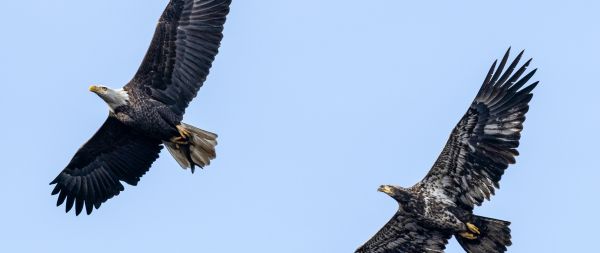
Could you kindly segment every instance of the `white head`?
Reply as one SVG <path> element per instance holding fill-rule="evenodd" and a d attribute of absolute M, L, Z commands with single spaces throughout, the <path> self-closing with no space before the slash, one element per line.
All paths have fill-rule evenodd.
<path fill-rule="evenodd" d="M 105 86 L 97 85 L 93 85 L 88 89 L 95 93 L 103 99 L 108 105 L 111 111 L 121 106 L 127 105 L 129 100 L 129 96 L 127 92 L 123 89 L 112 89 Z"/>

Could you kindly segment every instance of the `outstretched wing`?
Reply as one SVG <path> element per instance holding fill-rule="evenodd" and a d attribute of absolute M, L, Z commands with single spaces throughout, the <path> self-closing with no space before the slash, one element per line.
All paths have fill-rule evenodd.
<path fill-rule="evenodd" d="M 401 208 L 389 222 L 368 241 L 355 251 L 358 253 L 395 253 L 418 252 L 443 252 L 448 240 L 452 235 L 451 233 L 445 233 L 438 231 L 430 230 L 419 225 L 416 220 L 407 215 Z"/>
<path fill-rule="evenodd" d="M 51 194 L 59 194 L 57 203 L 59 207 L 66 199 L 66 213 L 75 205 L 75 211 L 78 216 L 85 204 L 87 214 L 91 213 L 94 207 L 99 208 L 102 203 L 123 191 L 123 186 L 120 181 L 123 181 L 131 185 L 137 185 L 138 181 L 149 169 L 151 165 L 157 158 L 162 147 L 159 140 L 149 139 L 137 134 L 114 117 L 109 117 L 94 136 L 80 148 L 67 166 L 50 184 L 57 184 Z"/>
<path fill-rule="evenodd" d="M 518 154 L 516 149 L 519 145 L 520 134 L 525 120 L 525 115 L 529 108 L 528 103 L 532 98 L 532 90 L 537 86 L 538 82 L 522 88 L 534 74 L 536 69 L 521 77 L 532 60 L 529 60 L 513 74 L 523 52 L 519 54 L 503 73 L 503 69 L 509 56 L 510 48 L 504 56 L 496 70 L 496 61 L 492 66 L 482 86 L 470 107 L 452 132 L 441 154 L 426 177 L 420 183 L 420 187 L 442 189 L 446 195 L 460 206 L 470 210 L 476 205 L 480 205 L 485 198 L 489 198 L 499 186 L 500 179 L 508 165 L 515 163 L 515 158 Z"/>
<path fill-rule="evenodd" d="M 228 13 L 231 0 L 171 0 L 161 16 L 151 43 L 146 55 L 134 78 L 126 85 L 125 89 L 137 89 L 154 99 L 167 105 L 177 114 L 182 115 L 189 103 L 196 95 L 206 78 L 213 61 L 218 51 L 222 37 L 223 26 Z"/>

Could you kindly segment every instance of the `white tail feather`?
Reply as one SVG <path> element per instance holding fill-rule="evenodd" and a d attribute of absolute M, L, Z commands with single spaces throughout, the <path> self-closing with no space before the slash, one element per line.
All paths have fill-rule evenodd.
<path fill-rule="evenodd" d="M 163 142 L 171 154 L 181 167 L 185 169 L 190 168 L 194 171 L 194 166 L 198 166 L 202 168 L 210 164 L 210 161 L 216 157 L 215 147 L 217 144 L 217 135 L 213 133 L 203 130 L 187 124 L 183 123 L 181 125 L 190 135 L 188 139 L 189 144 L 185 145 L 180 145 L 169 142 Z"/>

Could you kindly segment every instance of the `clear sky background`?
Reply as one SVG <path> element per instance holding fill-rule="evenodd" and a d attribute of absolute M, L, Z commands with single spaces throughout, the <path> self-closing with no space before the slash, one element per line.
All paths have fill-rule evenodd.
<path fill-rule="evenodd" d="M 600 110 L 598 74 L 600 7 L 598 1 L 470 1 L 326 0 L 235 0 L 225 28 L 224 40 L 207 82 L 187 111 L 184 121 L 219 134 L 218 156 L 211 166 L 195 174 L 182 170 L 165 150 L 137 187 L 130 187 L 89 216 L 64 213 L 64 206 L 57 208 L 48 183 L 63 169 L 77 149 L 92 135 L 107 117 L 107 105 L 87 90 L 90 83 L 121 87 L 132 77 L 148 47 L 155 25 L 168 0 L 34 1 L 2 1 L 0 53 L 0 133 L 3 144 L 0 148 L 0 252 L 238 252 L 335 253 L 352 252 L 385 224 L 398 208 L 395 201 L 375 189 L 381 184 L 413 185 L 427 173 L 455 124 L 466 111 L 493 60 L 501 57 L 510 45 L 514 55 L 523 48 L 539 70 L 534 79 L 542 81 L 531 103 L 516 164 L 508 169 L 494 198 L 475 210 L 477 214 L 512 221 L 513 243 L 509 252 L 591 252 L 597 247 L 599 182 L 598 154 Z M 446 252 L 463 252 L 453 238 Z"/>

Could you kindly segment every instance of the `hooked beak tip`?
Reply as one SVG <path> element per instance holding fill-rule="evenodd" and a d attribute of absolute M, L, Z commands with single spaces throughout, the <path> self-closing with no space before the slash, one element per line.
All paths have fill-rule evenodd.
<path fill-rule="evenodd" d="M 387 194 L 391 194 L 392 192 L 391 187 L 388 185 L 381 185 L 378 189 L 379 192 L 382 192 Z"/>

